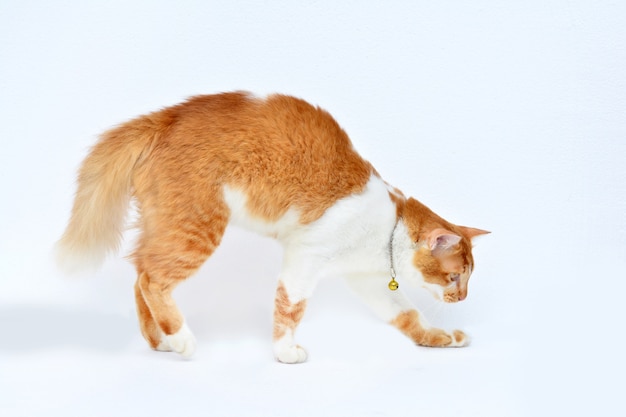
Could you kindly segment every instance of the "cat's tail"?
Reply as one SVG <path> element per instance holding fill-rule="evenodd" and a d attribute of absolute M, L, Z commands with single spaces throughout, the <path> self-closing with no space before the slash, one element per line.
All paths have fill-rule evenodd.
<path fill-rule="evenodd" d="M 83 162 L 78 175 L 78 185 L 69 222 L 63 235 L 56 245 L 56 256 L 59 267 L 68 273 L 76 272 L 87 269 L 96 269 L 102 264 L 107 255 L 119 249 L 131 195 L 132 174 L 137 162 L 146 157 L 163 129 L 163 118 L 158 113 L 135 119 L 104 133 Z"/>

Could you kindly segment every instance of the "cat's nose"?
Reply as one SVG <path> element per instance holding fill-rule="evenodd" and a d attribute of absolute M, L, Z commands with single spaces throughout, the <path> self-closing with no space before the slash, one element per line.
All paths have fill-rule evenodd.
<path fill-rule="evenodd" d="M 458 301 L 463 301 L 467 296 L 467 284 L 466 280 L 465 282 L 458 281 L 457 283 L 457 287 Z"/>

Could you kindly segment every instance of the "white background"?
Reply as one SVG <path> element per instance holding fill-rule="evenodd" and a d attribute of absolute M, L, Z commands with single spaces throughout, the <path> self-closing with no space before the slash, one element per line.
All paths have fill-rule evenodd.
<path fill-rule="evenodd" d="M 0 414 L 4 416 L 165 416 L 169 415 L 266 416 L 465 416 L 620 415 L 624 382 L 623 336 L 626 252 L 626 7 L 623 2 L 553 1 L 412 1 L 313 1 L 309 2 L 243 1 L 19 1 L 0 3 Z M 230 228 L 222 246 L 197 275 L 181 286 L 175 295 L 200 341 L 193 361 L 150 351 L 138 332 L 132 293 L 134 270 L 123 257 L 132 243 L 132 232 L 126 237 L 125 252 L 109 259 L 98 273 L 76 279 L 63 278 L 54 265 L 50 251 L 63 230 L 71 207 L 76 169 L 99 133 L 120 122 L 195 95 L 238 89 L 294 94 L 329 110 L 348 132 L 358 150 L 390 182 L 452 221 L 493 231 L 476 242 L 476 267 L 467 301 L 453 306 L 435 304 L 418 294 L 432 323 L 466 329 L 474 340 L 466 349 L 441 350 L 416 347 L 395 329 L 378 321 L 338 282 L 323 282 L 314 296 L 297 336 L 311 356 L 307 364 L 290 366 L 273 362 L 270 342 L 273 292 L 282 254 L 276 242 Z"/>

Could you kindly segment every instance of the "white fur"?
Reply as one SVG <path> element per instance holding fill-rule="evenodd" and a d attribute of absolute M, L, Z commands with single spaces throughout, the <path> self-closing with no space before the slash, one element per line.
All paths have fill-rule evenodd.
<path fill-rule="evenodd" d="M 452 343 L 448 346 L 451 347 L 461 347 L 468 346 L 471 342 L 471 338 L 466 334 L 465 333 L 465 337 L 462 341 L 458 342 L 453 338 Z"/>
<path fill-rule="evenodd" d="M 308 356 L 304 348 L 293 343 L 293 334 L 291 330 L 288 330 L 283 337 L 275 341 L 273 346 L 275 358 L 281 362 L 290 364 L 305 362 Z"/>
<path fill-rule="evenodd" d="M 362 193 L 349 196 L 338 201 L 317 220 L 307 225 L 300 225 L 298 210 L 291 209 L 278 221 L 270 223 L 251 216 L 246 207 L 247 199 L 243 192 L 228 187 L 224 188 L 225 200 L 231 211 L 231 222 L 265 235 L 276 237 L 284 247 L 283 265 L 279 278 L 285 289 L 292 304 L 310 297 L 320 279 L 327 277 L 343 277 L 359 296 L 384 320 L 389 322 L 401 313 L 414 308 L 401 290 L 392 291 L 387 288 L 391 270 L 389 244 L 393 232 L 394 265 L 400 284 L 408 283 L 425 286 L 441 299 L 443 292 L 440 286 L 427 284 L 412 262 L 416 244 L 412 242 L 402 221 L 397 221 L 396 207 L 389 197 L 390 190 L 387 184 L 373 174 Z M 307 356 L 305 350 L 295 343 L 293 332 L 289 329 L 282 337 L 274 342 L 274 355 L 280 362 L 297 363 L 305 361 Z M 422 328 L 431 327 L 420 314 Z"/>
<path fill-rule="evenodd" d="M 383 320 L 390 321 L 402 312 L 413 308 L 401 291 L 392 292 L 387 287 L 390 276 L 389 242 L 397 220 L 395 204 L 390 200 L 388 186 L 379 178 L 373 175 L 362 193 L 349 196 L 338 201 L 317 220 L 307 225 L 300 225 L 298 211 L 291 209 L 278 222 L 269 223 L 251 217 L 246 208 L 246 196 L 241 192 L 225 186 L 224 193 L 225 199 L 231 211 L 231 222 L 276 238 L 284 245 L 284 256 L 280 279 L 292 303 L 309 298 L 320 279 L 327 277 L 345 277 L 350 285 L 374 310 Z M 394 242 L 394 257 L 397 263 L 395 267 L 401 277 L 422 284 L 421 276 L 411 264 L 411 256 L 414 248 L 401 221 L 395 229 Z M 281 339 L 275 341 L 274 352 L 277 359 L 282 362 L 294 363 L 306 360 L 306 352 L 295 343 L 292 332 L 288 331 Z"/>
<path fill-rule="evenodd" d="M 377 177 L 372 176 L 363 192 L 340 200 L 326 211 L 322 217 L 307 225 L 300 225 L 298 210 L 291 209 L 278 221 L 271 223 L 252 217 L 246 208 L 246 195 L 229 187 L 224 188 L 225 200 L 231 211 L 231 222 L 262 234 L 275 237 L 284 245 L 283 267 L 280 277 L 293 304 L 310 296 L 318 281 L 323 277 L 347 276 L 357 274 L 379 274 L 383 281 L 388 274 L 389 268 L 388 243 L 396 221 L 396 209 L 394 204 L 390 201 L 385 183 Z"/>
<path fill-rule="evenodd" d="M 73 275 L 82 272 L 96 272 L 104 262 L 109 251 L 108 245 L 104 244 L 93 243 L 88 246 L 81 246 L 77 244 L 68 243 L 65 239 L 61 239 L 54 247 L 54 253 L 59 269 L 68 275 Z"/>
<path fill-rule="evenodd" d="M 187 358 L 192 356 L 195 351 L 196 347 L 196 341 L 194 336 L 185 322 L 179 331 L 171 335 L 166 336 L 167 345 L 174 351 L 178 353 Z"/>
<path fill-rule="evenodd" d="M 241 227 L 258 233 L 263 235 L 275 237 L 280 239 L 298 227 L 300 214 L 295 209 L 290 208 L 280 220 L 271 223 L 251 216 L 246 207 L 247 203 L 247 197 L 243 192 L 225 185 L 223 191 L 225 200 L 231 212 L 230 221 L 231 223 Z"/>
<path fill-rule="evenodd" d="M 167 340 L 165 335 L 162 335 L 162 337 L 160 343 L 155 348 L 155 350 L 165 352 L 170 352 L 173 350 L 170 346 Z"/>

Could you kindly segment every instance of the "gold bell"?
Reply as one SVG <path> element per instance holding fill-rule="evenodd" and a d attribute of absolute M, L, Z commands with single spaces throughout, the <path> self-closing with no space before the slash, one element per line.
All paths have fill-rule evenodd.
<path fill-rule="evenodd" d="M 395 291 L 399 288 L 399 284 L 394 280 L 396 279 L 392 277 L 391 281 L 389 282 L 388 287 L 391 291 Z"/>

